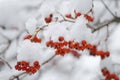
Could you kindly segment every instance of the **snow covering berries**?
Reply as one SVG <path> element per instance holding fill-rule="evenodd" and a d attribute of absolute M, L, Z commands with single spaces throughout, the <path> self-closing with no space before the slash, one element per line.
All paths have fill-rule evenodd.
<path fill-rule="evenodd" d="M 21 71 L 21 70 L 26 72 L 27 73 L 32 73 L 33 74 L 37 72 L 37 70 L 41 69 L 40 68 L 40 65 L 38 61 L 34 61 L 33 65 L 31 67 L 29 63 L 30 62 L 22 61 L 21 62 L 17 62 L 16 66 L 15 64 L 15 69 L 19 71 Z"/>
<path fill-rule="evenodd" d="M 88 44 L 86 40 L 82 40 L 81 42 L 77 42 L 76 40 L 76 42 L 71 40 L 70 41 L 66 41 L 63 36 L 61 36 L 58 38 L 58 42 L 55 42 L 52 40 L 47 41 L 46 44 L 47 47 L 51 47 L 55 49 L 55 54 L 58 55 L 62 55 L 63 56 L 68 53 L 72 53 L 74 56 L 78 57 L 81 55 L 77 52 L 80 51 L 82 51 L 86 49 L 88 49 L 90 51 L 90 55 L 95 56 L 100 56 L 102 60 L 103 59 L 107 57 L 109 57 L 110 53 L 109 51 L 103 52 L 105 51 L 99 50 L 98 51 L 96 46 L 89 43 Z"/>
<path fill-rule="evenodd" d="M 55 42 L 51 40 L 47 41 L 46 44 L 47 47 L 51 47 L 55 49 L 55 54 L 58 55 L 64 56 L 65 54 L 70 53 L 74 55 L 75 57 L 79 58 L 80 54 L 78 53 L 77 52 L 77 51 L 70 48 L 70 42 L 72 41 L 67 42 L 69 41 L 65 41 L 63 36 L 61 36 L 58 38 L 58 42 Z"/>

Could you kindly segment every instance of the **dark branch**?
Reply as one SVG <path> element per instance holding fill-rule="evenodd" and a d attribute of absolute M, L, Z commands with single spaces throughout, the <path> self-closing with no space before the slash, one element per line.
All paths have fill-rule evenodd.
<path fill-rule="evenodd" d="M 4 59 L 5 58 L 0 57 L 0 58 L 2 61 L 3 62 L 6 64 L 7 64 L 7 65 L 11 70 L 12 68 L 12 66 L 8 63 L 9 62 Z"/>
<path fill-rule="evenodd" d="M 103 0 L 101 0 L 101 1 L 105 7 L 110 13 L 113 17 L 117 17 L 115 15 L 109 8 L 105 3 Z"/>
<path fill-rule="evenodd" d="M 90 28 L 91 28 L 93 33 L 98 30 L 99 30 L 104 27 L 110 24 L 115 22 L 119 23 L 120 22 L 120 18 L 115 18 L 104 22 L 97 25 L 92 26 L 88 24 L 86 25 Z M 95 28 L 96 27 L 98 28 Z"/>
<path fill-rule="evenodd" d="M 53 55 L 52 57 L 47 60 L 43 63 L 41 64 L 44 65 L 53 59 L 56 55 Z"/>

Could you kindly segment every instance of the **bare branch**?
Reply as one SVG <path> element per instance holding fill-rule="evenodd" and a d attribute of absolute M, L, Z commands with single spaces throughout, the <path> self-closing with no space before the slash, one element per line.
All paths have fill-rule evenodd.
<path fill-rule="evenodd" d="M 113 17 L 116 17 L 114 13 L 113 13 L 105 3 L 103 0 L 101 0 L 101 1 L 105 7 L 111 14 Z"/>
<path fill-rule="evenodd" d="M 41 64 L 44 65 L 53 59 L 56 55 L 53 55 L 53 56 Z"/>
<path fill-rule="evenodd" d="M 4 59 L 5 58 L 0 57 L 1 60 L 6 64 L 7 64 L 7 65 L 11 70 L 12 68 L 12 66 L 8 63 L 9 62 Z"/>
<path fill-rule="evenodd" d="M 39 32 L 40 31 L 47 27 L 49 25 L 44 25 L 44 26 L 37 28 L 34 35 L 29 39 L 32 41 L 34 39 Z"/>
<path fill-rule="evenodd" d="M 10 80 L 14 80 L 15 79 L 20 80 L 20 78 L 19 77 L 27 73 L 25 72 L 15 75 L 12 76 L 8 79 Z"/>
<path fill-rule="evenodd" d="M 57 13 L 64 19 L 58 22 L 60 22 L 60 23 L 65 21 L 75 23 L 75 19 L 69 19 L 65 17 L 59 12 L 57 10 Z"/>
<path fill-rule="evenodd" d="M 104 22 L 97 25 L 92 26 L 88 24 L 86 25 L 90 28 L 91 28 L 93 33 L 98 30 L 99 30 L 104 27 L 110 24 L 115 22 L 119 23 L 120 22 L 120 18 L 115 18 Z M 96 27 L 98 28 L 95 28 Z"/>
<path fill-rule="evenodd" d="M 5 53 L 9 48 L 11 44 L 12 41 L 10 40 L 9 39 L 7 47 L 1 52 L 0 53 L 1 54 Z"/>

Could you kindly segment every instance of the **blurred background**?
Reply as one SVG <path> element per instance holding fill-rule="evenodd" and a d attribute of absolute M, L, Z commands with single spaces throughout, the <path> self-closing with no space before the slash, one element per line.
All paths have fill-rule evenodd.
<path fill-rule="evenodd" d="M 16 53 L 19 44 L 20 44 L 26 34 L 28 34 L 28 32 L 25 26 L 27 25 L 28 20 L 32 19 L 36 19 L 38 22 L 38 24 L 34 26 L 38 26 L 41 24 L 39 20 L 40 19 L 42 14 L 41 13 L 41 8 L 44 3 L 48 1 L 49 0 L 0 0 L 0 75 L 2 75 L 1 71 L 4 71 L 5 69 L 9 69 L 9 65 L 8 67 L 6 64 L 8 61 L 11 66 L 13 66 L 15 65 L 11 63 L 14 63 L 16 59 L 17 51 Z M 93 6 L 94 20 L 95 18 L 94 22 L 88 24 L 88 27 L 93 27 L 91 28 L 94 34 L 94 32 L 97 32 L 102 33 L 102 36 L 104 36 L 104 29 L 105 31 L 107 30 L 109 31 L 108 36 L 109 37 L 114 31 L 119 30 L 118 27 L 120 27 L 120 0 L 93 0 Z M 120 33 L 116 33 L 119 34 L 115 37 L 114 38 L 118 41 L 120 40 Z M 50 1 L 54 3 L 54 0 L 52 0 Z M 120 48 L 118 48 L 118 53 L 120 50 Z M 119 41 L 118 45 L 120 44 L 120 42 Z M 58 1 L 59 3 L 59 0 L 55 0 Z M 31 21 L 34 22 L 34 20 Z M 119 36 L 119 39 L 116 38 L 118 38 Z M 3 78 L 2 80 L 4 80 Z"/>

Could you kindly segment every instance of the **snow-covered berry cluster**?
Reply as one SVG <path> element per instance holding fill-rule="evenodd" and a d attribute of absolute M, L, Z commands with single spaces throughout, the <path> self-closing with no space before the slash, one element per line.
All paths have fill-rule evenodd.
<path fill-rule="evenodd" d="M 62 55 L 63 56 L 67 53 L 72 53 L 78 57 L 81 55 L 76 51 L 82 51 L 86 49 L 88 49 L 90 51 L 90 55 L 95 56 L 100 56 L 102 60 L 103 59 L 107 57 L 109 57 L 110 53 L 109 51 L 103 52 L 105 51 L 99 50 L 98 51 L 96 46 L 89 43 L 88 44 L 86 40 L 82 40 L 81 42 L 77 42 L 76 40 L 76 42 L 71 40 L 70 41 L 66 41 L 63 36 L 61 36 L 58 38 L 58 42 L 55 42 L 52 40 L 47 41 L 46 44 L 47 47 L 51 47 L 55 49 L 56 49 L 55 54 L 58 55 Z"/>
<path fill-rule="evenodd" d="M 91 16 L 87 14 L 83 14 L 79 12 L 78 13 L 75 9 L 74 11 L 75 19 L 81 16 L 82 15 L 84 15 L 85 19 L 86 19 L 90 22 L 93 22 L 94 20 L 95 19 Z M 65 17 L 68 18 L 74 19 L 71 14 L 66 14 Z"/>
<path fill-rule="evenodd" d="M 30 62 L 22 61 L 21 62 L 17 62 L 16 66 L 15 64 L 15 69 L 19 71 L 21 71 L 21 70 L 26 72 L 27 73 L 32 73 L 33 74 L 37 72 L 37 70 L 41 69 L 40 68 L 40 65 L 38 61 L 35 61 L 31 67 L 29 63 Z"/>

